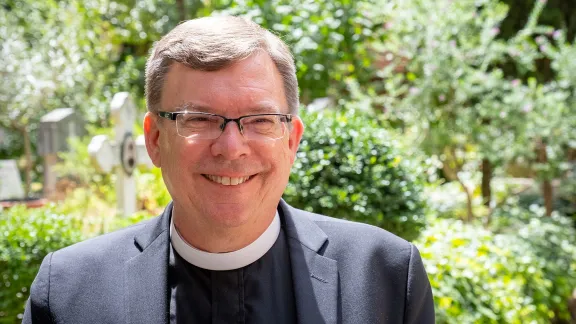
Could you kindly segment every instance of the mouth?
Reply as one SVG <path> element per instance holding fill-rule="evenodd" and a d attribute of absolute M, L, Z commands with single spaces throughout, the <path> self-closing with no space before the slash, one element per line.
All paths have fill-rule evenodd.
<path fill-rule="evenodd" d="M 248 181 L 254 177 L 255 175 L 248 176 L 242 177 L 231 177 L 212 175 L 206 174 L 202 174 L 205 178 L 212 182 L 227 186 L 234 186 L 239 185 Z"/>

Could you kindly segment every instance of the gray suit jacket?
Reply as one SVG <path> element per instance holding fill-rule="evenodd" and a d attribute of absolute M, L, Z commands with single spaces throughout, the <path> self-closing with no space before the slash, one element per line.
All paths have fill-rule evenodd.
<path fill-rule="evenodd" d="M 340 323 L 434 323 L 434 308 L 431 288 L 418 251 L 413 245 L 377 227 L 327 217 L 295 209 L 281 200 L 279 210 L 289 245 L 298 321 L 303 324 Z M 115 323 L 150 324 L 169 323 L 169 297 L 167 271 L 170 242 L 169 231 L 171 204 L 161 216 L 140 224 L 82 242 L 47 255 L 32 285 L 23 323 Z"/>

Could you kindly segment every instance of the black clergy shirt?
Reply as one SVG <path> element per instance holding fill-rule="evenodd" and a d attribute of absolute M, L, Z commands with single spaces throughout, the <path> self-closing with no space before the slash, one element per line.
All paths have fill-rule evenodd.
<path fill-rule="evenodd" d="M 170 302 L 170 324 L 192 323 L 221 324 L 227 323 L 272 324 L 296 323 L 296 313 L 289 251 L 284 230 L 281 228 L 278 238 L 270 250 L 255 262 L 239 269 L 220 271 L 202 269 L 187 262 L 171 247 L 170 252 L 170 259 L 168 275 L 171 295 Z"/>

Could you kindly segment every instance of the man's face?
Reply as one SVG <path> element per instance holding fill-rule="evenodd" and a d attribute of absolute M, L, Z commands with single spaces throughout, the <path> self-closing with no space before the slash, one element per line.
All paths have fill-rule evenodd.
<path fill-rule="evenodd" d="M 299 119 L 294 119 L 291 131 L 287 130 L 284 138 L 273 140 L 249 140 L 242 135 L 235 122 L 228 123 L 221 135 L 214 140 L 185 138 L 178 135 L 175 122 L 148 113 L 145 118 L 145 132 L 148 151 L 154 164 L 161 168 L 164 180 L 178 211 L 195 218 L 192 222 L 212 228 L 217 227 L 232 227 L 253 224 L 259 221 L 258 216 L 274 211 L 285 188 L 303 130 L 303 125 Z M 200 111 L 218 114 L 230 118 L 259 113 L 289 113 L 282 80 L 273 62 L 267 54 L 259 52 L 222 70 L 209 72 L 193 70 L 176 63 L 172 65 L 164 83 L 160 110 L 171 112 L 183 110 L 184 104 L 189 111 Z M 214 181 L 215 177 L 230 177 L 232 183 L 250 177 L 247 181 L 237 185 L 225 185 Z"/>

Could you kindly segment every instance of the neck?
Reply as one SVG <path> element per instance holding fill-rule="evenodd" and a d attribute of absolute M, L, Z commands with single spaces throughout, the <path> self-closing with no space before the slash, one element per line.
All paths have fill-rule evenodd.
<path fill-rule="evenodd" d="M 180 235 L 187 243 L 200 250 L 212 253 L 223 253 L 237 251 L 249 245 L 262 235 L 272 222 L 276 213 L 275 209 L 265 213 L 251 217 L 251 221 L 236 227 L 217 226 L 201 222 L 199 217 L 195 217 L 195 215 L 183 213 L 181 208 L 178 208 L 175 203 L 172 212 L 172 216 L 174 224 Z"/>

